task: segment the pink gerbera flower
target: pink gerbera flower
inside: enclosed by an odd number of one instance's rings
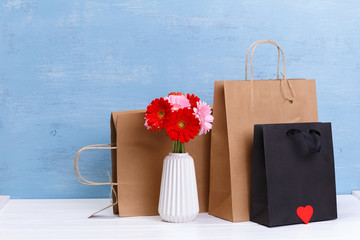
[[[151,126],[149,126],[148,121],[149,120],[145,118],[147,117],[144,118],[145,120],[144,126],[148,129],[146,130],[151,130]]]
[[[212,127],[212,123],[214,119],[214,118],[211,114],[212,111],[210,106],[206,103],[202,101],[198,101],[200,102],[197,102],[197,107],[193,109],[196,116],[199,119],[200,127],[201,125],[199,135],[205,134],[210,131],[210,130]]]
[[[172,106],[172,110],[175,111],[180,110],[178,109],[189,108],[191,107],[189,100],[185,97],[187,96],[181,95],[170,95],[167,97],[164,98],[169,101]]]

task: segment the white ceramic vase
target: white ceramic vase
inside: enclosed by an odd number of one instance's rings
[[[194,220],[197,216],[199,212],[199,208],[197,188],[195,171],[193,158],[187,153],[170,153],[164,158],[159,202],[158,211],[161,217],[164,221],[176,223],[189,222]]]

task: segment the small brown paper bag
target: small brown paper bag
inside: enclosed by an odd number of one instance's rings
[[[213,124],[211,142],[210,184],[209,203],[209,214],[234,222],[249,220],[250,204],[250,180],[254,124],[277,123],[314,122],[318,121],[315,80],[295,79],[286,79],[286,68],[284,55],[282,50],[275,42],[268,40],[261,40],[251,45],[248,51],[254,46],[251,57],[251,81],[215,81],[213,114],[215,120]],[[278,60],[278,69],[277,80],[253,80],[252,63],[253,54],[256,47],[264,43],[271,43],[277,46],[279,55]],[[284,60],[284,73],[283,78],[279,80],[279,70],[280,52]]]
[[[83,179],[78,171],[77,165],[79,153],[83,150],[80,150],[75,159],[75,171],[80,182],[90,185],[101,185],[105,184],[112,185],[113,197],[113,204],[108,207],[113,206],[113,212],[121,217],[138,216],[158,215],[158,205],[160,189],[163,161],[165,157],[172,149],[172,140],[166,135],[166,131],[156,132],[150,132],[144,126],[145,110],[128,111],[112,112],[110,124],[111,126],[111,143],[112,147],[101,147],[93,146],[85,147],[84,149],[111,149],[112,167],[112,180],[108,183],[94,183]],[[194,139],[185,144],[185,150],[193,157],[195,166],[200,212],[208,212],[209,186],[210,134],[195,137]]]
[[[113,181],[117,183],[118,205],[114,207],[114,213],[117,213],[121,216],[135,216],[158,215],[158,205],[160,190],[162,168],[164,158],[172,149],[172,140],[166,135],[166,131],[156,132],[150,132],[144,126],[144,122],[145,110],[135,111],[113,112],[111,116],[111,136],[112,144],[116,144],[117,149],[112,151],[112,167]],[[195,137],[194,139],[185,144],[186,150],[194,159],[198,192],[200,212],[208,212],[209,171],[210,149],[210,134]]]

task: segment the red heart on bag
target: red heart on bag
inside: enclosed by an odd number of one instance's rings
[[[312,206],[308,205],[305,207],[303,207],[301,206],[297,208],[297,214],[300,219],[306,224],[309,223],[310,220],[313,214],[313,210]]]

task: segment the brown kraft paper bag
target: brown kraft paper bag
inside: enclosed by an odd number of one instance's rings
[[[172,140],[166,135],[166,131],[156,132],[150,132],[144,126],[145,110],[134,110],[132,111],[126,111],[112,112],[110,122],[111,130],[111,147],[103,147],[110,144],[90,145],[80,150],[75,157],[75,173],[81,183],[89,185],[112,185],[113,199],[113,204],[93,214],[92,216],[105,209],[113,206],[113,212],[121,217],[158,215],[158,205],[160,190],[163,161],[165,157],[172,149]],[[208,212],[209,188],[210,140],[210,134],[198,136],[184,145],[194,160],[198,192],[199,206],[200,212]],[[78,159],[80,152],[87,149],[111,149],[112,171],[112,177],[110,182],[106,183],[96,183],[85,180],[78,171]]]
[[[245,81],[216,81],[214,88],[214,101],[213,110],[214,120],[211,137],[210,185],[209,200],[209,214],[234,222],[249,221],[250,205],[250,180],[254,124],[279,123],[312,122],[318,122],[315,79],[286,79],[286,66],[283,52],[277,44],[270,40],[261,40],[251,44],[246,57],[246,67],[249,50],[253,47],[251,58],[251,81],[246,81],[247,69],[245,73]],[[253,80],[252,61],[255,48],[262,43],[271,43],[278,47],[278,69],[277,80]],[[279,80],[279,70],[280,52],[284,61],[284,71],[283,78]]]
[[[113,180],[117,182],[118,200],[118,206],[114,206],[114,213],[118,213],[121,216],[135,216],[158,215],[158,205],[160,189],[163,161],[165,157],[172,150],[172,140],[166,135],[166,131],[156,132],[149,132],[144,126],[144,122],[145,110],[122,112],[113,112],[111,116],[111,137],[112,143],[116,143],[117,149],[112,151],[112,158]],[[208,212],[210,144],[210,134],[198,136],[186,144],[186,151],[194,158],[199,201],[199,208],[200,212]]]

